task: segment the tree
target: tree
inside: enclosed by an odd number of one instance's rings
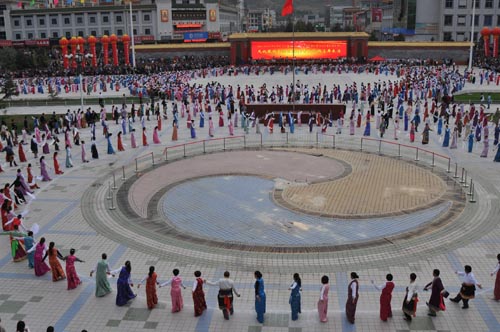
[[[13,96],[17,96],[18,94],[17,88],[11,76],[9,75],[3,82],[2,86],[0,88],[0,93],[4,94],[2,98],[1,97],[2,100],[6,99],[10,99]]]
[[[371,41],[377,41],[379,40],[376,35],[375,32],[371,32],[371,33],[368,40]]]
[[[394,41],[405,41],[405,36],[403,34],[399,34],[395,36],[394,37]]]
[[[17,59],[17,53],[15,49],[8,47],[4,48],[0,48],[0,69],[8,71],[12,71],[17,69],[16,62],[16,61],[12,59]]]

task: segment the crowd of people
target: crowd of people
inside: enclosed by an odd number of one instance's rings
[[[26,226],[21,207],[36,197],[37,181],[46,182],[64,174],[58,154],[64,146],[66,170],[74,166],[72,149],[79,146],[82,164],[99,158],[97,141],[103,136],[107,144],[106,153],[112,156],[129,148],[164,144],[167,136],[172,141],[178,140],[178,130],[187,130],[192,140],[198,137],[197,129],[208,127],[208,137],[214,137],[216,130],[233,136],[237,127],[245,133],[253,132],[269,135],[274,133],[274,125],[279,126],[281,132],[294,133],[295,126],[308,126],[309,131],[344,133],[343,128],[347,126],[349,135],[372,136],[375,130],[380,138],[400,139],[403,131],[411,143],[416,143],[416,134],[421,133],[421,143],[425,145],[434,137],[444,148],[457,149],[461,140],[465,151],[471,153],[479,142],[484,143],[479,157],[488,157],[490,150],[496,149],[494,161],[500,162],[498,111],[496,117],[489,112],[487,102],[481,105],[456,103],[452,97],[469,84],[499,84],[500,76],[493,72],[483,71],[477,74],[463,73],[453,66],[433,65],[331,63],[327,64],[304,64],[295,69],[303,75],[355,73],[361,75],[370,73],[381,78],[374,82],[310,85],[302,83],[269,86],[239,85],[225,85],[217,81],[219,76],[288,74],[292,69],[289,65],[216,66],[208,66],[204,69],[183,67],[149,75],[103,75],[86,77],[83,86],[86,93],[98,93],[100,106],[55,114],[25,117],[20,131],[16,123],[1,123],[1,149],[5,154],[5,168],[17,168],[16,176],[0,190],[0,200],[3,234],[10,237],[12,258],[16,262],[27,259],[29,268],[33,268],[36,276],[42,276],[51,271],[53,281],[66,280],[68,290],[77,288],[81,283],[74,263],[83,262],[72,248],[64,257],[52,241],[47,245],[44,236],[37,242],[38,225]],[[121,307],[137,296],[133,288],[130,262],[116,270],[111,270],[105,253],[90,275],[96,274],[96,296],[100,297],[112,292],[107,275],[118,275],[116,304]],[[201,271],[195,271],[192,292],[195,316],[200,316],[206,308],[203,284],[219,287],[218,303],[226,320],[233,312],[233,296],[239,296],[228,271],[220,280],[212,282],[202,278]],[[16,80],[20,94],[37,94],[78,92],[79,84],[76,77],[30,77]],[[186,288],[177,268],[168,281],[161,284],[153,266],[137,286],[145,284],[148,309],[153,309],[158,302],[156,286],[171,286],[172,313],[183,309],[182,288]],[[444,288],[439,277],[439,270],[434,270],[434,280],[424,288],[430,289],[429,314],[433,316],[444,307]],[[392,316],[390,303],[394,287],[393,276],[389,274],[385,283],[377,287],[381,292],[380,318],[385,321]],[[255,271],[255,307],[258,322],[263,322],[266,309],[266,297],[262,272]],[[404,317],[410,321],[415,314],[418,299],[415,273],[411,275],[403,305]],[[463,301],[464,309],[468,307],[468,300],[474,297],[473,287],[480,287],[469,266],[465,266],[463,290],[451,301]],[[348,319],[353,324],[359,295],[358,274],[352,272],[345,312]],[[264,117],[246,110],[252,104],[284,104],[297,103],[296,112],[267,113]],[[296,274],[290,287],[291,320],[297,320],[301,311],[301,278]],[[318,305],[319,317],[322,322],[327,322],[329,277],[323,275]],[[301,105],[330,104],[345,104],[345,113],[335,114],[301,110]],[[105,106],[107,89],[121,92],[127,88],[120,106]],[[500,300],[500,274],[498,265],[491,275],[496,274],[495,299]],[[214,81],[201,85],[196,79],[209,76]],[[32,165],[40,166],[40,176],[33,175]],[[139,97],[139,103],[128,102],[129,95]],[[45,156],[52,156],[53,168],[46,163]],[[135,137],[136,126],[140,128],[141,140]],[[90,156],[85,141],[90,140]],[[65,270],[61,265],[60,260],[65,262]],[[24,152],[29,147],[31,154]]]

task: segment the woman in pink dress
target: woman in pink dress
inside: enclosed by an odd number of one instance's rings
[[[159,138],[158,131],[159,129],[157,125],[154,129],[153,134],[153,143],[156,144],[161,144],[161,142]]]
[[[78,262],[84,263],[85,262],[81,260],[75,256],[74,257],[75,252],[74,248],[70,249],[70,255],[64,257],[64,259],[66,263],[66,274],[68,287],[66,288],[69,290],[77,288],[77,286],[81,284],[81,280],[80,280],[76,271],[75,264],[74,266],[75,261]]]
[[[214,125],[213,121],[211,117],[209,117],[209,135],[210,137],[214,137]]]
[[[234,127],[233,122],[232,122],[230,117],[228,117],[228,121],[229,135],[232,136],[234,135]]]
[[[38,243],[33,247],[35,251],[34,260],[34,267],[35,275],[38,276],[42,276],[46,274],[50,269],[48,265],[43,261],[43,258],[47,249],[47,247],[45,243],[45,239],[43,236]]]
[[[132,148],[136,148],[137,146],[135,135],[135,129],[132,129],[130,133],[131,145]]]
[[[171,312],[173,313],[180,312],[183,307],[183,300],[181,291],[181,287],[186,288],[183,284],[182,280],[179,276],[179,270],[174,268],[173,273],[173,277],[167,282],[163,283],[159,286],[160,288],[166,286],[170,284],[171,286],[171,295],[172,307]]]
[[[329,280],[328,276],[324,275],[321,279],[322,287],[321,286],[320,298],[317,305],[318,306],[318,310],[320,322],[324,322],[323,323],[328,321],[327,317],[328,305],[329,282]]]
[[[412,142],[413,143],[415,139],[415,125],[413,121],[412,120],[410,127],[410,142]]]

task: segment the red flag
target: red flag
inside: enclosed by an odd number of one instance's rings
[[[282,16],[286,16],[292,14],[293,12],[293,0],[286,0],[285,4],[283,5],[281,14]]]

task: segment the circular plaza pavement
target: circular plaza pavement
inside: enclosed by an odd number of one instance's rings
[[[478,212],[474,205],[467,203],[463,188],[445,171],[398,158],[350,150],[289,148],[285,149],[240,150],[198,155],[172,162],[158,164],[125,180],[117,190],[117,210],[107,211],[108,217],[94,223],[89,210],[87,221],[100,232],[118,241],[123,241],[136,249],[146,253],[153,252],[162,258],[197,261],[216,266],[223,262],[250,269],[257,261],[273,269],[289,268],[306,269],[323,264],[346,267],[361,261],[369,265],[377,264],[387,252],[401,260],[410,255],[426,255],[431,251],[442,250],[453,238],[468,237],[459,225]],[[106,189],[93,186],[89,190],[106,194]],[[304,257],[304,261],[291,260],[291,253]],[[89,195],[83,199],[99,199],[99,195]],[[393,251],[395,244],[401,249],[397,253]]]

